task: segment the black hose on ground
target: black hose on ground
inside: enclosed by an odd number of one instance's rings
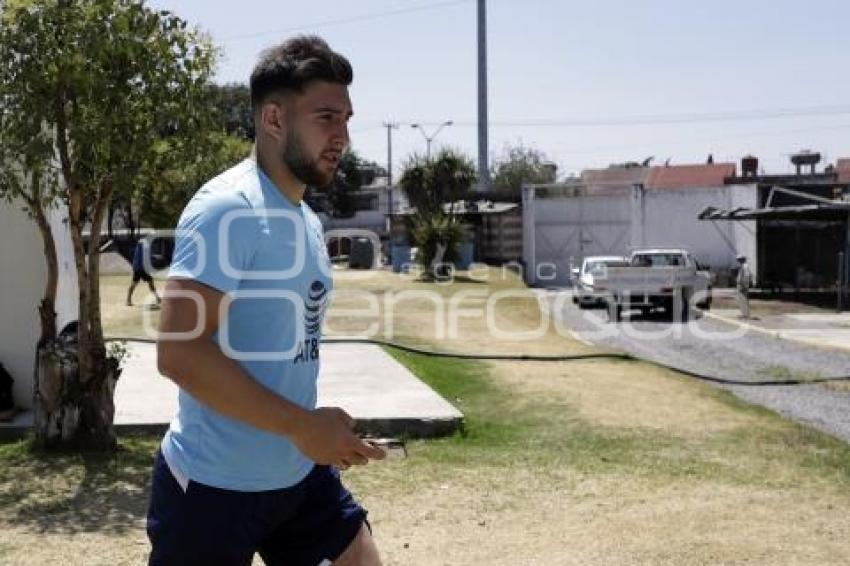
[[[322,339],[322,343],[341,343],[378,345],[416,354],[434,357],[486,361],[518,361],[557,362],[605,359],[623,361],[643,362],[699,380],[726,385],[759,386],[792,386],[818,384],[832,382],[850,381],[850,376],[819,377],[808,379],[771,380],[749,381],[720,378],[699,373],[672,366],[656,361],[624,353],[597,353],[562,355],[498,354],[482,353],[472,354],[430,350],[379,339],[350,337],[340,338],[327,337]],[[146,338],[131,338],[111,337],[105,341],[132,341],[154,344],[155,340]]]

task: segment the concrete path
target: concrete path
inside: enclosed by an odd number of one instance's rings
[[[741,320],[738,309],[716,309],[703,313],[708,317],[778,338],[812,346],[850,351],[850,313],[789,313],[765,315],[757,315],[749,320]]]
[[[410,437],[428,437],[450,434],[460,426],[463,416],[460,412],[379,347],[374,345],[333,343],[321,345],[322,364],[319,382],[319,406],[339,406],[357,419],[357,431],[375,436]],[[156,369],[155,345],[142,342],[131,342],[127,344],[130,357],[124,360],[124,370],[118,383],[115,395],[116,407],[115,424],[119,429],[163,431],[176,413],[178,388],[169,380],[159,375]],[[31,412],[19,415],[14,424],[20,427],[31,426],[32,418]],[[11,433],[11,426],[7,424],[5,433]]]

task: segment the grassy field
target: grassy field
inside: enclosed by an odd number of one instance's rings
[[[407,442],[409,456],[345,472],[346,481],[367,507],[385,562],[398,565],[515,564],[850,564],[850,448],[834,439],[738,401],[729,394],[643,363],[606,361],[481,363],[429,357],[387,350],[465,413],[465,431],[445,439]],[[142,564],[147,549],[143,527],[149,465],[158,438],[125,436],[117,457],[38,454],[25,442],[0,445],[0,561],[4,564]],[[387,298],[404,291],[432,291],[448,299],[461,291],[522,290],[516,277],[492,277],[485,283],[466,280],[443,286],[418,282],[387,273],[364,281],[345,271],[336,277],[338,292],[329,314],[333,334],[361,333],[370,323],[376,336],[424,346],[469,351],[555,353],[583,353],[590,350],[550,324],[544,335],[530,342],[513,337],[494,338],[486,332],[486,315],[458,317],[458,339],[435,333],[435,301],[421,297],[400,302],[391,310]],[[501,326],[531,330],[544,321],[532,295],[501,300],[493,319]],[[109,314],[107,329],[129,333],[140,308]],[[362,289],[379,298],[377,314],[351,314],[368,301]],[[474,294],[459,303],[466,309],[478,308],[486,299]],[[113,295],[123,282],[115,280]]]

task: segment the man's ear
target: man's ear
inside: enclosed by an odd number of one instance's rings
[[[263,132],[268,135],[279,141],[283,139],[286,130],[285,126],[286,114],[285,104],[276,100],[268,100],[261,105],[260,112],[260,126]]]

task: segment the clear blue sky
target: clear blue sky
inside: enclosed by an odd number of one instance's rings
[[[545,0],[488,0],[488,50],[491,159],[498,159],[507,144],[523,143],[544,151],[559,167],[559,176],[586,168],[655,156],[657,163],[703,162],[710,152],[716,161],[737,160],[747,152],[759,156],[768,172],[789,171],[788,154],[804,148],[821,151],[828,162],[850,155],[850,3],[843,0],[706,0],[600,0],[593,2]],[[224,52],[217,76],[218,82],[246,82],[259,51],[295,33],[317,33],[351,60],[356,74],[351,90],[355,113],[351,126],[353,147],[365,157],[386,164],[386,130],[380,122],[393,119],[403,125],[392,134],[395,171],[412,151],[424,152],[425,141],[409,122],[439,123],[450,118],[458,124],[443,130],[433,143],[461,148],[477,161],[476,0],[391,0],[325,1],[246,0],[222,3],[205,0],[157,0],[150,5],[171,10],[209,33]]]

